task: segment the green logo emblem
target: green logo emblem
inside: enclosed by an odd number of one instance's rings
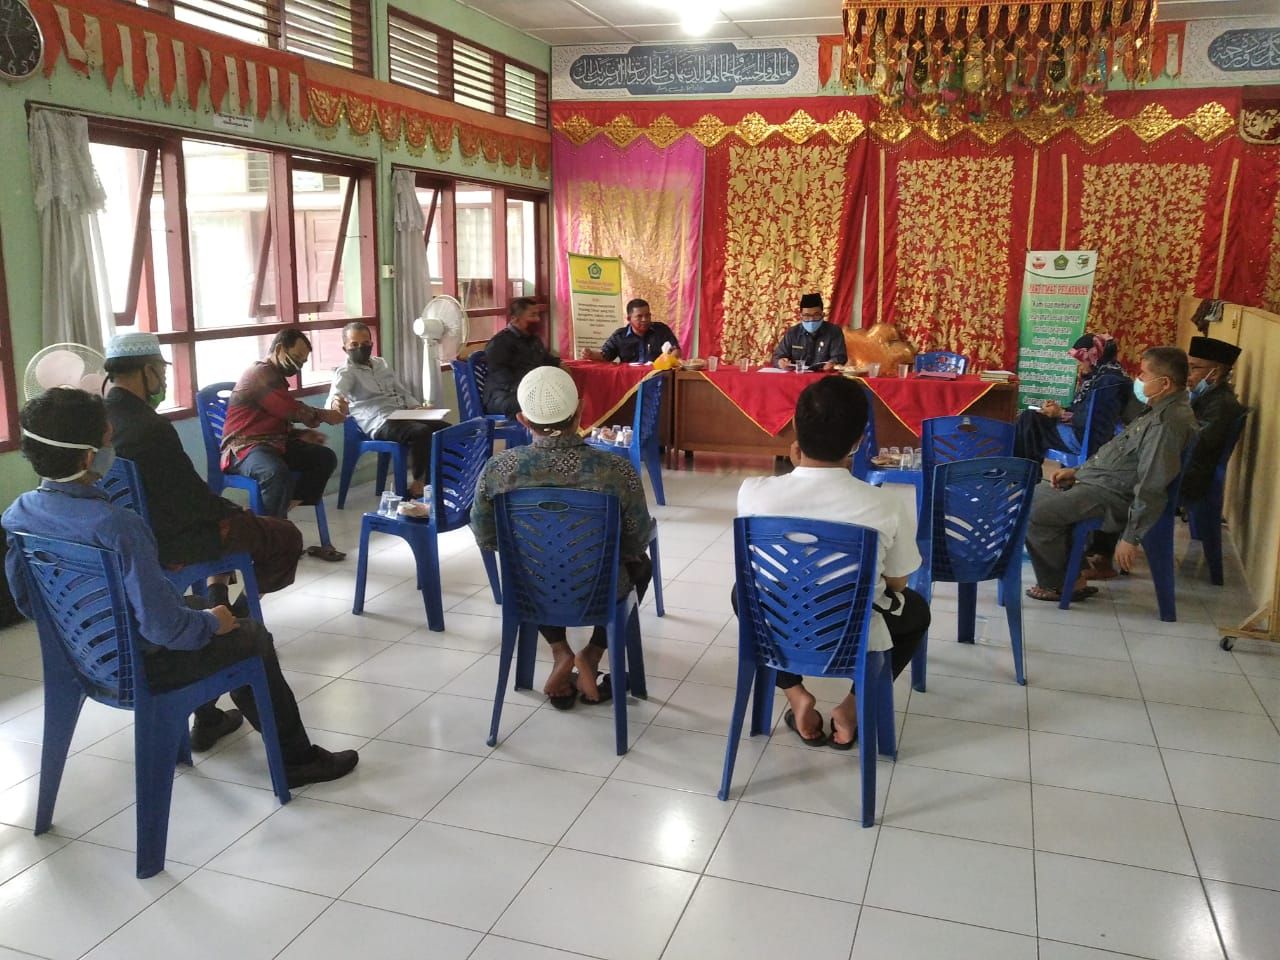
[[[1068,268],[1069,262],[1069,258],[1065,255],[1060,255],[1054,259],[1054,269],[1058,271],[1062,271]]]
[[[600,280],[602,273],[602,269],[598,263],[592,262],[588,268],[588,276],[593,280]]]

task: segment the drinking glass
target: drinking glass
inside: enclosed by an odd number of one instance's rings
[[[719,360],[718,356],[709,356],[707,360],[706,368],[708,372],[715,372],[718,370]]]

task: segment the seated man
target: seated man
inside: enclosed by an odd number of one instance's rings
[[[1022,411],[1015,422],[1015,456],[1042,462],[1051,448],[1077,453],[1083,448],[1090,393],[1096,389],[1128,382],[1128,378],[1117,360],[1118,344],[1109,334],[1094,334],[1086,333],[1076,341],[1068,353],[1078,364],[1077,390],[1070,406],[1064,409],[1057,401],[1050,401],[1042,405],[1039,411],[1031,409]]]
[[[907,499],[851,476],[849,461],[864,432],[870,412],[863,389],[844,377],[823,378],[804,389],[798,400],[794,419],[796,438],[789,455],[797,467],[788,475],[745,479],[738,494],[738,516],[786,516],[854,524],[878,531],[878,567],[885,591],[873,614],[865,641],[872,652],[890,650],[894,678],[909,664],[931,620],[924,597],[906,587],[908,578],[920,565],[912,506]],[[831,731],[827,734],[813,694],[805,689],[801,676],[778,670],[775,685],[784,692],[789,705],[783,720],[806,744],[849,750],[857,741],[855,690],[833,709]]]
[[[1149,409],[1077,469],[1058,469],[1049,476],[1049,484],[1039,484],[1034,495],[1025,545],[1035,571],[1036,584],[1026,591],[1029,598],[1057,603],[1065,590],[1071,590],[1074,601],[1096,593],[1098,588],[1087,586],[1087,572],[1074,584],[1063,584],[1071,545],[1072,526],[1083,519],[1103,518],[1103,530],[1122,534],[1114,556],[1121,570],[1131,571],[1141,540],[1167,506],[1167,487],[1181,468],[1181,456],[1195,429],[1195,419],[1187,399],[1188,363],[1186,353],[1175,347],[1152,347],[1143,354],[1139,378],[1133,383],[1133,393]]]
[[[390,441],[409,446],[410,455],[408,492],[411,499],[423,496],[430,466],[431,435],[446,425],[443,421],[388,420],[388,415],[395,411],[423,406],[383,358],[372,356],[372,337],[368,325],[356,320],[343,327],[343,345],[348,361],[335,370],[327,404],[331,409],[339,410],[345,405],[361,430],[372,439]]]
[[[519,412],[517,388],[524,376],[533,369],[543,366],[559,366],[559,358],[549,352],[542,340],[543,324],[541,309],[533,299],[524,297],[512,300],[508,307],[509,319],[508,326],[493,336],[484,351],[489,371],[483,389],[482,404],[486,413],[512,416]]]
[[[341,425],[346,417],[345,403],[337,411],[312,407],[290,396],[288,378],[298,374],[311,354],[311,343],[299,328],[288,328],[275,335],[268,357],[249,368],[236,384],[228,403],[222,445],[224,471],[250,477],[258,482],[265,514],[284,519],[291,508],[300,504],[315,505],[323,496],[327,483],[337,464],[337,457],[325,444],[325,435],[312,428],[321,423]],[[307,554],[331,561],[341,560],[346,556],[329,545],[308,548]],[[292,430],[291,422],[302,422],[309,430]],[[300,473],[296,482],[291,474]]]
[[[270,635],[260,623],[236,617],[224,604],[201,610],[188,606],[161,572],[155,538],[144,520],[130,511],[111,505],[95,482],[109,470],[115,453],[102,399],[73,388],[54,388],[30,400],[21,413],[22,453],[42,479],[39,489],[20,495],[0,518],[6,531],[82,543],[115,551],[123,563],[123,583],[129,608],[138,623],[143,667],[152,690],[159,692],[185,686],[252,655],[262,656],[290,788],[340,778],[357,766],[358,754],[351,750],[332,753],[310,742],[291,689],[282,674]],[[32,592],[17,552],[11,547],[6,559],[6,571],[18,608],[29,617],[33,615]],[[231,697],[256,730],[261,730],[260,719],[250,687],[233,690]]]
[[[639,475],[627,459],[591,448],[577,432],[581,402],[572,377],[560,368],[543,367],[528,373],[519,384],[519,420],[532,432],[532,444],[503,451],[490,460],[480,478],[471,515],[471,527],[481,550],[497,550],[497,539],[493,500],[496,495],[527,487],[562,487],[610,494],[619,498],[621,535],[618,595],[623,597],[633,584],[642,599],[653,570],[646,553],[655,521],[650,517]],[[609,701],[613,693],[608,674],[597,683],[598,666],[607,648],[606,629],[596,625],[589,642],[575,657],[567,641],[565,627],[543,626],[539,630],[550,645],[555,662],[543,690],[557,709],[571,709],[579,693],[584,703]]]
[[[300,531],[288,520],[258,516],[211,492],[206,480],[198,474],[170,421],[155,412],[166,394],[166,364],[154,333],[127,333],[114,336],[106,347],[105,371],[111,384],[104,407],[112,429],[114,451],[135,464],[144,492],[161,565],[168,567],[211,561],[229,553],[249,553],[260,590],[264,595],[292,585],[303,546]],[[239,710],[222,711],[213,703],[197,710],[191,736],[193,751],[208,751],[218,739],[241,726]],[[228,605],[228,574],[221,574],[209,579],[208,596],[214,606]],[[239,618],[249,615],[243,594],[233,609]]]
[[[649,303],[642,299],[634,299],[628,302],[626,309],[628,324],[616,330],[606,341],[600,351],[585,348],[581,351],[583,359],[612,362],[616,359],[623,363],[652,362],[662,354],[664,346],[669,345],[671,351],[677,358],[680,354],[678,341],[673,331],[664,323],[652,321]]]
[[[799,308],[800,323],[789,329],[773,352],[772,359],[777,366],[786,370],[798,365],[811,370],[832,370],[836,364],[847,364],[847,351],[843,331],[834,325],[825,321],[823,301],[819,292],[802,295]]]

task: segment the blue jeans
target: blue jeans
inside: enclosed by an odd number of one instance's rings
[[[285,518],[291,500],[296,499],[305,504],[314,504],[322,498],[328,481],[337,465],[337,455],[327,446],[305,442],[290,438],[283,455],[275,448],[264,445],[257,446],[233,464],[229,471],[256,480],[259,486],[264,515]]]

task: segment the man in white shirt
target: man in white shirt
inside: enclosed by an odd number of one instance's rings
[[[870,407],[860,385],[841,377],[827,377],[807,387],[798,399],[794,421],[797,438],[790,450],[795,469],[787,475],[744,480],[738,496],[738,516],[786,516],[854,524],[878,531],[878,570],[886,588],[871,618],[867,642],[870,651],[891,651],[893,676],[897,676],[911,660],[929,624],[930,616],[926,600],[906,587],[908,578],[920,565],[914,513],[908,499],[855,478],[850,471],[850,459],[866,427]],[[799,675],[778,671],[776,683],[789,701],[784,720],[807,744],[849,750],[857,740],[855,692],[851,692],[832,712],[832,730],[828,737],[813,694],[806,690]]]
[[[388,420],[388,415],[394,411],[421,407],[423,403],[412,394],[397,374],[382,357],[372,357],[372,337],[368,325],[354,320],[343,328],[343,348],[349,360],[334,371],[327,407],[338,410],[344,401],[361,430],[372,439],[391,441],[408,446],[410,455],[408,493],[411,498],[422,497],[428,477],[432,434],[447,425],[442,421],[427,421]]]

